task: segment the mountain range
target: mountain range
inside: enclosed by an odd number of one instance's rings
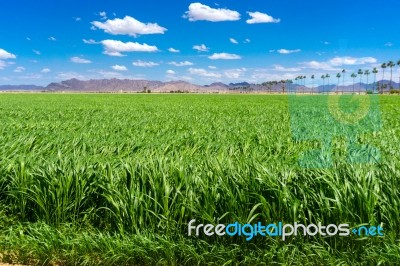
[[[32,91],[43,90],[43,87],[34,85],[0,85],[0,91]]]
[[[363,92],[374,89],[373,84],[357,83],[350,85],[343,86],[331,85],[308,87],[298,84],[276,84],[264,86],[260,84],[253,84],[245,82],[225,84],[220,82],[211,83],[210,85],[197,85],[184,81],[172,81],[166,82],[146,80],[112,79],[98,79],[86,80],[71,79],[63,81],[50,83],[48,86],[22,85],[0,85],[0,91],[36,91],[59,92],[162,92],[199,92],[210,93],[243,92],[281,92],[286,91],[308,92],[323,92],[327,91],[352,92]],[[390,81],[385,80],[378,83],[387,85],[385,91],[389,90]],[[392,87],[398,89],[400,84],[392,81]]]

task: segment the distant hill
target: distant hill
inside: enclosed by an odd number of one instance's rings
[[[43,90],[44,88],[40,86],[32,85],[0,85],[0,91],[32,91]]]
[[[166,82],[143,80],[130,80],[126,79],[122,80],[118,79],[106,79],[82,81],[77,79],[70,79],[62,82],[49,84],[45,89],[48,91],[75,91],[98,92],[141,92],[145,91],[158,92],[189,92],[208,91],[219,91],[225,89],[224,87],[219,84],[215,84],[211,86],[202,86],[196,85],[183,81],[174,81]]]
[[[281,93],[284,89],[287,92],[311,93],[312,91],[321,93],[329,91],[334,93],[337,89],[340,92],[365,92],[374,88],[374,84],[356,83],[344,86],[339,84],[338,88],[335,84],[324,85],[304,86],[296,83],[290,84],[277,84],[264,86],[259,84],[253,84],[245,82],[225,84],[221,82],[215,82],[205,86],[197,85],[184,81],[174,81],[166,82],[146,80],[114,79],[100,79],[84,80],[72,79],[59,82],[54,82],[45,87],[30,85],[0,85],[0,91],[31,91],[68,92],[142,92],[146,91],[157,92],[234,92],[246,93],[263,92]],[[385,92],[389,91],[389,87],[390,81],[385,80],[378,83],[386,85]],[[399,84],[393,81],[391,86],[395,89],[399,89]]]
[[[229,87],[246,87],[252,85],[247,82],[242,82],[240,83],[231,83],[230,82]]]
[[[154,89],[160,87],[163,83],[158,81],[138,80],[130,80],[126,79],[122,80],[118,79],[104,79],[83,81],[76,79],[72,79],[64,81],[57,83],[50,83],[46,88],[46,90],[51,91],[94,91],[105,92],[130,91],[141,91],[149,89]]]
[[[218,87],[229,88],[229,85],[227,85],[221,82],[217,82],[213,83],[209,85],[205,85],[205,87]]]

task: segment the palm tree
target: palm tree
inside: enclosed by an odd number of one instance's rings
[[[329,80],[330,76],[331,75],[327,74],[325,76],[328,80],[327,84],[328,86],[327,94],[329,94]]]
[[[388,67],[390,67],[391,76],[390,79],[390,84],[389,89],[392,89],[392,69],[395,65],[393,61],[389,61],[387,64]]]
[[[305,94],[306,82],[306,76],[303,76],[302,79],[304,79],[303,84],[303,94]]]
[[[357,74],[360,76],[359,92],[360,95],[361,93],[361,81],[363,73],[363,70],[361,69],[359,69]]]
[[[285,80],[281,80],[280,82],[282,85],[282,91],[284,95],[285,93],[285,85],[286,81]]]
[[[293,80],[291,78],[289,81],[290,84],[293,84]],[[291,88],[293,92],[293,85],[291,85]]]
[[[325,90],[325,75],[322,75],[321,77],[323,80],[323,94]]]
[[[386,63],[383,63],[381,66],[381,67],[383,71],[382,79],[381,86],[381,92],[383,95],[383,86],[382,86],[384,82],[383,83],[384,79],[384,76],[385,70],[387,66]]]
[[[399,81],[398,88],[400,92],[400,75],[399,77]],[[398,59],[397,64],[400,68],[400,60],[399,61]]]
[[[384,93],[385,89],[386,89],[388,84],[384,84],[382,81],[381,87],[382,95]]]
[[[376,80],[376,76],[378,72],[377,68],[375,66],[372,72],[374,75],[374,81],[373,88],[373,92],[375,92]]]
[[[299,76],[301,88],[300,86],[301,89],[303,85],[303,76]]]
[[[353,95],[355,91],[354,92],[355,79],[357,76],[357,74],[353,73],[352,72],[351,77],[353,80],[353,86],[352,91],[353,89]]]
[[[294,83],[292,79],[290,81],[291,85],[292,83],[291,87],[292,91],[295,91],[295,87],[293,85]]]
[[[289,93],[291,93],[291,88],[290,84],[293,83],[292,80],[287,79],[286,82],[288,85],[287,84],[288,92]]]
[[[344,87],[345,75],[346,71],[344,68],[342,71],[343,81],[342,94],[343,94]]]
[[[271,87],[272,83],[269,81],[270,82],[266,82],[267,90],[271,95]]]
[[[262,86],[266,88],[266,93],[268,90],[271,94],[271,82],[265,82],[261,83]]]
[[[339,85],[341,74],[339,73],[337,73],[336,77],[338,78],[337,89],[336,90],[336,94],[338,94]]]
[[[364,75],[368,76],[367,77],[367,81],[366,86],[368,90],[368,80],[370,73],[370,71],[369,70],[365,70]]]
[[[311,75],[312,83],[312,95],[314,92],[314,80],[315,76],[313,75]],[[400,62],[400,61],[399,60],[399,62]]]

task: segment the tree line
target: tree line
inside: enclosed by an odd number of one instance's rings
[[[352,93],[354,94],[358,92],[360,95],[362,92],[362,78],[366,76],[366,93],[378,93],[382,94],[386,91],[388,84],[384,83],[386,69],[390,67],[390,74],[389,91],[390,93],[395,92],[400,93],[400,77],[397,92],[393,86],[393,68],[397,65],[400,69],[400,59],[396,62],[390,61],[386,63],[382,63],[380,67],[382,70],[382,78],[381,82],[376,82],[377,74],[380,72],[376,66],[371,71],[368,69],[364,70],[360,69],[356,72],[351,73],[350,76],[352,80]],[[260,84],[265,88],[267,92],[272,93],[273,87],[279,86],[282,93],[306,93],[306,90],[312,94],[321,92],[320,90],[316,91],[320,86],[314,87],[316,76],[314,75],[310,75],[311,83],[311,90],[306,85],[307,76],[301,75],[293,79],[269,81]],[[347,73],[347,69],[343,69],[335,75],[337,82],[336,84],[330,84],[330,73],[321,75],[322,84],[322,93],[328,93],[332,91],[336,93],[344,93],[345,83],[345,77]],[[370,75],[373,75],[372,89],[369,89],[369,81]],[[359,84],[357,92],[355,90],[356,78],[359,77]],[[339,92],[340,82],[342,80],[342,86]]]

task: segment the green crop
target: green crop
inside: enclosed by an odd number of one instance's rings
[[[268,263],[355,264],[365,260],[369,264],[400,263],[399,233],[400,229],[400,142],[399,106],[397,97],[381,97],[383,127],[380,132],[363,133],[358,138],[359,143],[372,144],[381,151],[382,160],[375,164],[348,164],[344,155],[347,150],[344,139],[333,140],[334,167],[326,169],[305,169],[298,165],[299,153],[319,145],[317,141],[293,141],[291,133],[287,97],[254,95],[111,95],[85,94],[0,94],[0,203],[3,208],[2,216],[12,219],[0,231],[0,251],[25,252],[27,244],[42,240],[55,248],[44,251],[39,245],[35,254],[32,250],[30,259],[48,263],[56,258],[51,256],[70,250],[60,263],[69,265],[66,261],[79,264],[162,264],[189,265],[211,263],[251,264]],[[348,223],[353,226],[361,224],[382,225],[387,234],[384,238],[364,239],[336,237],[326,238],[293,238],[283,243],[276,239],[254,238],[250,244],[243,238],[187,237],[187,223],[192,219],[205,223],[255,222],[262,221],[270,222],[339,224]],[[20,226],[28,237],[22,239],[15,232]],[[127,247],[129,239],[137,246],[129,252]],[[91,258],[86,261],[73,259],[78,256]],[[76,235],[71,227],[82,233]],[[59,235],[65,231],[65,238]]]

